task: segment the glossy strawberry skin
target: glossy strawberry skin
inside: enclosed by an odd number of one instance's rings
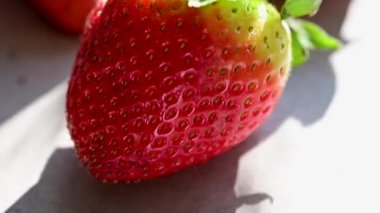
[[[71,34],[78,34],[82,33],[85,24],[86,18],[88,14],[95,5],[96,0],[28,0],[32,6],[36,8],[45,19],[53,26],[58,29]]]
[[[69,87],[67,99],[67,115],[69,128],[80,160],[96,178],[106,181],[124,182],[146,180],[169,174],[185,168],[205,162],[229,149],[243,140],[265,121],[278,101],[286,81],[289,64],[289,48],[287,31],[276,14],[269,13],[269,18],[261,24],[254,18],[246,23],[233,22],[234,18],[227,18],[225,6],[211,5],[201,9],[187,7],[185,1],[162,1],[110,0],[104,6],[102,2],[90,15],[89,25],[84,33]],[[228,13],[236,14],[235,7],[228,8]],[[241,5],[233,5],[240,9]]]

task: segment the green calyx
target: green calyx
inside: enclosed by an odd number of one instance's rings
[[[311,49],[312,50],[320,49],[325,50],[334,50],[340,48],[340,41],[333,37],[329,35],[319,26],[312,22],[294,18],[289,18],[286,20],[289,25],[291,30],[292,40],[292,53],[293,57],[292,66],[297,67],[303,64],[308,60]]]
[[[334,50],[340,47],[341,44],[339,40],[331,36],[327,33],[320,27],[316,24],[312,22],[303,20],[297,18],[304,16],[312,16],[317,13],[322,2],[322,0],[286,0],[281,10],[281,15],[283,19],[285,19],[289,26],[290,26],[292,39],[292,57],[293,55],[292,66],[297,67],[303,64],[308,60],[309,56],[311,50],[321,49],[326,50]]]
[[[297,67],[303,64],[308,60],[311,50],[315,50],[319,49],[326,50],[334,50],[340,47],[341,44],[339,40],[331,36],[316,24],[299,18],[305,16],[312,16],[317,13],[323,0],[268,0],[275,3],[284,2],[280,10],[282,19],[286,21],[291,29],[292,47],[292,66]],[[188,6],[199,8],[213,3],[219,0],[188,0]],[[267,1],[265,0],[250,0],[253,1]]]
[[[309,15],[311,16],[316,14],[317,13],[322,2],[322,0],[286,0],[281,10],[281,14],[284,19],[286,18],[293,17],[300,17],[304,16]]]

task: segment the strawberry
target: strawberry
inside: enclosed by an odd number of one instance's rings
[[[88,14],[95,4],[95,0],[28,0],[41,14],[44,18],[54,26],[59,29],[65,32],[73,34],[77,34],[81,33],[83,29],[85,24],[86,18]]]
[[[94,176],[104,181],[125,182],[151,179],[172,173],[194,165],[200,164],[230,149],[244,140],[267,119],[280,98],[287,80],[292,61],[294,66],[304,63],[311,48],[337,48],[338,41],[329,36],[314,24],[289,17],[293,15],[302,16],[314,12],[320,4],[301,5],[304,0],[288,0],[280,13],[267,0],[227,0],[211,1],[189,0],[109,0],[100,2],[89,17],[89,23],[82,38],[81,46],[71,78],[67,96],[67,111],[68,127],[75,144],[76,151],[81,161]],[[291,31],[284,19],[291,23]]]

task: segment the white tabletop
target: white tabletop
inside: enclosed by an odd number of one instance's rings
[[[50,29],[28,8],[23,5],[21,0],[0,0],[0,212],[15,213],[87,213],[149,212],[254,213],[359,213],[380,213],[380,136],[379,132],[380,110],[380,52],[379,2],[371,0],[326,0],[317,19],[329,31],[341,37],[346,43],[344,47],[335,53],[314,53],[308,64],[293,72],[281,102],[268,122],[243,143],[229,152],[201,166],[158,180],[138,184],[122,185],[103,184],[90,177],[77,161],[65,126],[64,109],[66,84],[78,44],[78,39],[63,35]]]

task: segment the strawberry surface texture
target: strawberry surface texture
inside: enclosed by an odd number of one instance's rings
[[[89,17],[70,82],[67,97],[67,113],[68,125],[79,159],[95,177],[104,181],[125,182],[146,180],[170,174],[188,167],[203,163],[242,142],[264,122],[273,110],[280,97],[286,83],[291,63],[291,37],[289,28],[275,8],[265,0],[220,0],[201,7],[190,7],[187,0],[110,0],[100,1]]]

